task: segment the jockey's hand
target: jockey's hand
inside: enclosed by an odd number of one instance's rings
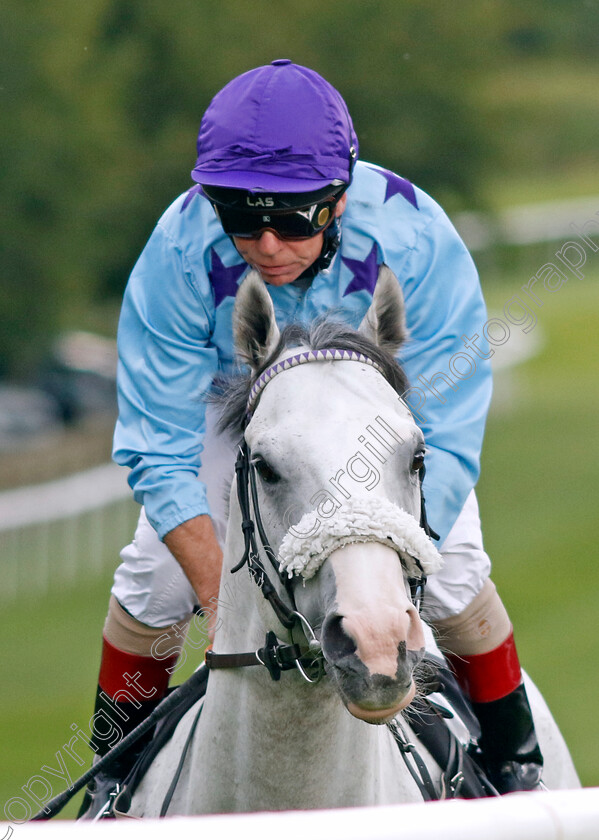
[[[196,593],[207,619],[207,624],[210,641],[212,643],[217,620],[217,602],[219,590],[223,555],[209,515],[201,515],[187,521],[176,527],[165,536],[164,541],[169,550],[180,564]]]

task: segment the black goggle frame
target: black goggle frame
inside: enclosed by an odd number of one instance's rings
[[[212,205],[225,233],[229,236],[257,240],[264,230],[272,230],[280,239],[299,240],[312,238],[326,229],[334,219],[337,204],[347,188],[348,184],[341,183],[305,193],[253,193],[243,190],[202,185],[202,189]]]
[[[228,207],[211,202],[226,235],[246,239],[257,239],[266,230],[272,230],[279,239],[286,240],[301,240],[313,238],[327,228],[334,217],[338,198],[330,195],[327,199],[301,209],[279,211],[263,208],[257,212]]]

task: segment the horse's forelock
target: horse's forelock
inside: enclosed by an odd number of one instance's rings
[[[291,324],[284,328],[277,345],[261,367],[256,372],[234,374],[215,383],[213,394],[208,398],[220,409],[219,432],[227,431],[234,434],[241,434],[245,425],[247,402],[252,386],[264,371],[274,363],[284,350],[300,346],[307,346],[312,350],[341,349],[351,350],[365,355],[372,359],[381,369],[385,378],[398,394],[402,395],[408,387],[407,377],[396,360],[389,352],[378,346],[365,336],[340,322],[324,317],[318,319],[308,328],[300,324]]]

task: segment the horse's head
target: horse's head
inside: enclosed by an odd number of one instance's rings
[[[420,478],[424,455],[424,438],[400,396],[408,384],[393,355],[405,338],[403,302],[397,281],[388,268],[382,267],[371,306],[358,332],[326,319],[309,329],[289,327],[280,336],[270,296],[255,272],[245,280],[237,296],[234,319],[237,352],[251,367],[248,421],[244,432],[256,478],[258,506],[267,537],[285,572],[293,581],[293,595],[297,609],[317,631],[329,675],[333,678],[350,713],[372,723],[386,722],[414,697],[413,670],[423,655],[424,635],[417,607],[411,599],[409,581],[438,568],[439,556],[419,524],[421,515]]]

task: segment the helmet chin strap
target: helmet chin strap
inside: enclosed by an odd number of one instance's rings
[[[314,262],[302,273],[298,279],[305,280],[314,278],[319,272],[328,268],[340,245],[341,231],[340,216],[336,216],[331,223],[323,232],[323,245],[320,254]]]

